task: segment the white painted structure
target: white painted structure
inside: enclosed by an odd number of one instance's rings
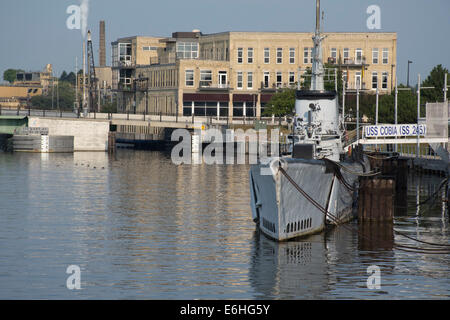
[[[107,151],[108,145],[108,134],[110,125],[108,120],[99,120],[73,119],[47,118],[39,117],[29,117],[28,127],[35,127],[48,128],[50,136],[54,135],[61,136],[74,136],[74,151]]]

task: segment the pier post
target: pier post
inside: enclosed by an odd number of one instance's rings
[[[109,132],[108,135],[108,151],[110,154],[115,152],[116,150],[116,136],[115,132]]]
[[[387,222],[392,222],[394,214],[394,205],[395,181],[388,177],[384,177],[380,178],[369,179],[365,178],[360,178],[359,196],[358,203],[358,218],[359,222],[368,222],[372,221]]]

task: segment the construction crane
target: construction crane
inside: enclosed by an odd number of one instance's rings
[[[99,107],[97,99],[98,99],[98,86],[97,84],[98,80],[96,77],[95,71],[94,56],[92,44],[91,34],[90,29],[87,34],[87,48],[88,70],[88,77],[89,81],[88,83],[89,93],[89,97],[88,106],[89,112],[100,112]]]

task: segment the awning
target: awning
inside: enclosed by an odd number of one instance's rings
[[[201,101],[208,102],[206,101],[213,102],[217,102],[215,101],[222,102],[228,102],[229,100],[229,95],[227,94],[214,94],[194,93],[184,93],[183,96],[183,101]]]

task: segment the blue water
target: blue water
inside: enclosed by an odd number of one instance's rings
[[[119,150],[114,157],[104,153],[45,154],[0,153],[0,299],[450,299],[450,255],[434,255],[403,252],[392,247],[392,243],[418,245],[396,234],[382,242],[362,240],[355,231],[340,227],[324,234],[285,243],[273,242],[257,232],[251,217],[247,165],[173,165],[168,154],[146,151]],[[421,201],[435,191],[442,178],[431,176],[410,178],[408,191],[402,204],[412,208],[396,213],[395,228],[423,240],[450,243],[448,214],[442,211],[441,201],[416,211],[417,187]],[[81,290],[69,290],[66,285],[67,277],[66,268],[75,264],[81,269]],[[381,289],[367,289],[367,268],[373,264],[380,268]],[[349,225],[357,228],[357,221]]]

